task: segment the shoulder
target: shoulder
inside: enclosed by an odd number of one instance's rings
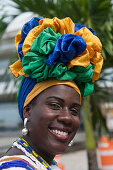
[[[9,149],[5,154],[4,156],[8,156],[19,155],[25,155],[25,153],[21,151],[21,150],[16,147],[13,147],[9,148]]]
[[[14,169],[17,170],[15,169],[20,170],[27,170],[25,169],[32,170],[40,170],[31,159],[24,155],[15,155],[11,156],[4,156],[1,158],[0,159],[0,170],[6,170],[4,169],[10,170],[8,169],[12,170]]]

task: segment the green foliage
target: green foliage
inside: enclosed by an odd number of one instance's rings
[[[112,102],[113,100],[113,96],[112,98],[111,91],[112,89],[106,85],[106,81],[108,83],[112,83],[113,81],[113,68],[110,68],[106,70],[103,70],[100,76],[100,77],[99,81],[95,83],[95,89],[93,93],[92,95],[91,93],[90,102],[91,109],[92,115],[92,119],[93,127],[96,132],[98,132],[98,136],[101,136],[107,134],[105,133],[109,133],[110,134],[108,129],[106,125],[106,123],[105,114],[103,117],[101,108],[100,104],[102,104],[107,101],[108,102]],[[102,85],[103,83],[105,87],[102,87]]]
[[[111,62],[113,62],[113,48],[112,44],[113,38],[112,32],[113,34],[113,26],[112,22],[113,14],[113,10],[111,2],[111,0],[29,0],[12,0],[14,3],[13,7],[17,8],[20,12],[20,14],[24,12],[29,12],[29,11],[44,17],[51,17],[51,18],[55,16],[59,18],[70,17],[73,21],[90,27],[94,29],[98,36],[100,38],[103,45],[103,49],[102,53],[104,57],[107,61],[109,57],[110,62],[108,65],[108,60],[106,65],[106,62],[104,66],[104,68],[108,67]],[[16,15],[11,16],[14,18],[15,16]]]
[[[106,120],[104,116],[102,114],[100,106],[100,103],[102,103],[103,97],[104,95],[104,98],[108,98],[108,94],[109,95],[106,91],[107,90],[101,89],[101,88],[97,86],[95,89],[94,93],[91,95],[90,99],[90,103],[92,115],[92,120],[93,128],[97,133],[98,131],[97,135],[100,136],[101,136],[109,132],[107,127],[106,124]]]
[[[3,20],[4,16],[3,15],[0,19],[0,38],[1,38],[7,26],[7,22],[6,24]]]
[[[93,133],[92,117],[91,113],[90,104],[90,96],[88,96],[83,100],[82,109],[82,114],[84,125],[85,132],[86,136],[86,148],[89,149],[94,149],[96,148],[96,144],[95,139]]]

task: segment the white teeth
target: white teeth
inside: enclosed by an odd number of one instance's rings
[[[50,130],[57,134],[64,136],[67,136],[68,134],[69,133],[57,130]]]

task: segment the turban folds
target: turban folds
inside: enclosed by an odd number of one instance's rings
[[[24,76],[24,80],[23,80],[18,93],[18,101],[19,111],[22,118],[22,111],[23,107],[30,103],[30,102],[34,97],[47,88],[56,84],[64,84],[68,85],[72,87],[83,97],[84,97],[92,93],[94,88],[94,81],[98,80],[101,70],[103,62],[103,59],[101,55],[101,50],[102,46],[100,41],[95,32],[91,29],[82,25],[74,23],[70,18],[66,18],[61,20],[55,17],[53,19],[34,17],[28,22],[23,26],[22,30],[19,31],[15,39],[15,44],[18,54],[19,60],[10,66],[11,71],[15,77]],[[25,96],[21,99],[23,94]]]

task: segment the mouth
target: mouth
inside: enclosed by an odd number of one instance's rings
[[[70,130],[61,129],[55,128],[49,128],[49,132],[53,135],[58,139],[62,141],[67,141],[69,137],[70,132],[71,134]]]

